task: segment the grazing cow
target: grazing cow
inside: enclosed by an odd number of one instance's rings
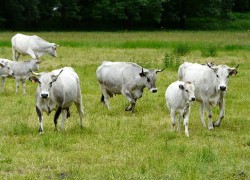
[[[33,71],[35,71],[39,70],[39,64],[42,62],[39,60],[31,60],[18,62],[9,60],[7,59],[0,59],[3,63],[4,62],[8,63],[11,70],[13,71],[14,75],[13,75],[16,80],[16,93],[18,92],[20,80],[22,82],[23,92],[25,95],[26,93],[26,82],[28,78],[29,78],[31,74],[30,69]],[[2,92],[4,91],[5,81],[6,75],[4,78],[2,75]]]
[[[180,132],[180,125],[182,117],[184,118],[185,134],[189,137],[188,125],[189,119],[190,109],[191,105],[191,101],[195,101],[195,94],[194,96],[195,87],[193,83],[189,82],[175,81],[169,85],[165,93],[166,102],[170,112],[172,124],[172,130],[174,130],[175,126],[175,117],[177,112],[179,117],[179,118],[177,130]]]
[[[56,49],[58,45],[54,43],[50,43],[35,35],[31,36],[20,34],[16,34],[16,35],[12,37],[11,41],[12,45],[12,48],[13,60],[18,61],[20,54],[25,55],[29,55],[33,58],[31,59],[39,59],[43,54],[47,53],[52,56],[55,57],[56,57]]]
[[[134,108],[136,104],[136,100],[142,97],[143,90],[146,86],[152,93],[156,93],[157,91],[155,84],[157,78],[156,74],[164,70],[146,69],[134,63],[126,62],[114,62],[104,61],[98,68],[96,72],[98,81],[101,89],[102,95],[101,101],[107,105],[108,109],[110,109],[109,101],[108,100],[108,96],[113,98],[113,95],[120,94],[124,95],[131,104],[124,110],[134,112]]]
[[[5,61],[7,59],[1,59],[0,57],[0,76],[3,77],[8,77],[6,76],[13,77],[14,75],[14,74],[11,68],[10,67],[9,63]]]
[[[204,116],[204,107],[206,108],[208,117],[208,129],[210,130],[220,125],[221,120],[224,118],[224,113],[225,105],[224,98],[226,94],[228,78],[237,74],[237,70],[236,70],[238,66],[234,68],[231,68],[225,65],[212,65],[214,66],[206,65],[202,65],[195,63],[186,62],[179,66],[178,72],[179,80],[184,81],[195,81],[195,94],[196,98],[200,103],[200,113],[201,121],[204,127],[206,127]],[[210,105],[214,107],[219,104],[220,114],[218,119],[214,124],[212,121],[212,113],[210,109]]]
[[[55,130],[57,129],[57,120],[60,114],[62,113],[61,129],[64,129],[64,123],[66,119],[70,116],[69,112],[69,108],[74,102],[76,106],[80,117],[80,126],[83,127],[83,117],[84,109],[82,103],[82,98],[80,86],[80,81],[78,76],[72,67],[64,67],[64,68],[55,70],[51,72],[36,73],[32,72],[35,76],[30,77],[30,81],[37,82],[39,83],[36,93],[36,111],[39,118],[39,125],[40,123],[39,134],[43,133],[43,117],[42,112],[45,111],[49,115],[52,111],[56,111],[54,118]]]

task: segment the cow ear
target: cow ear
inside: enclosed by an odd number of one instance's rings
[[[179,88],[182,90],[184,90],[184,86],[181,84],[180,83]]]
[[[238,72],[237,71],[235,68],[230,68],[229,70],[228,68],[229,74],[230,76],[234,76],[237,75]]]
[[[3,68],[5,65],[2,63],[0,63],[0,68]]]
[[[142,67],[142,72],[138,74],[142,77],[145,77],[146,75],[146,74],[143,70],[143,69]]]
[[[32,76],[28,79],[33,83],[40,83],[39,79],[37,77],[33,76]]]
[[[41,60],[37,60],[36,64],[40,64],[42,61]]]
[[[234,76],[237,74],[237,68],[239,67],[239,63],[235,68],[230,68],[228,69],[229,73],[229,75]]]

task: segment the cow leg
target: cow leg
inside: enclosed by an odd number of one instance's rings
[[[204,103],[201,102],[200,105],[200,114],[201,122],[204,128],[205,126],[206,128],[206,125],[204,117]]]
[[[108,101],[109,96],[107,90],[103,88],[101,88],[103,98],[102,96],[101,101],[103,99],[105,103],[109,110],[111,109],[110,106],[109,99]]]
[[[62,109],[62,119],[61,124],[61,128],[63,131],[65,126],[64,125],[67,118],[67,110],[66,109]]]
[[[2,92],[4,92],[5,81],[5,77],[2,77]]]
[[[69,108],[66,108],[67,114],[67,116],[65,117],[69,118],[70,117],[70,113]]]
[[[54,119],[55,131],[57,131],[57,124],[58,120],[57,122],[59,116],[60,116],[62,109],[62,107],[58,107],[58,108],[55,114]]]
[[[130,105],[124,110],[127,111],[132,111],[132,113],[134,113],[134,109],[136,102],[136,101],[132,96],[128,90],[124,90],[126,91],[122,91],[122,93],[127,99],[130,103]]]
[[[171,123],[172,123],[171,127],[171,131],[174,131],[175,129],[175,110],[171,109],[170,116],[171,114]]]
[[[18,93],[19,85],[20,81],[20,77],[16,77],[16,93]]]
[[[23,94],[26,94],[26,80],[22,80],[22,84]]]
[[[179,134],[180,132],[180,127],[181,129],[180,125],[181,127],[181,122],[183,115],[182,114],[178,114],[178,123],[177,130]]]
[[[186,114],[184,115],[184,119],[185,133],[187,137],[189,137],[189,133],[188,126],[189,122],[190,108],[192,106],[188,106],[190,107],[188,108]]]
[[[16,61],[16,51],[12,46],[12,55],[13,61]]]
[[[42,134],[43,132],[43,119],[42,112],[38,106],[36,106],[36,111],[38,116],[39,124],[39,134]]]
[[[207,102],[209,101],[204,101],[204,105],[207,111],[208,119],[208,129],[210,130],[214,129],[214,127],[212,121],[212,114],[209,103]]]
[[[75,102],[75,104],[77,108],[78,114],[79,112],[80,120],[80,127],[83,128],[83,123],[84,111],[84,107],[83,107],[81,99],[80,98],[78,102]]]
[[[225,103],[223,98],[219,103],[219,107],[220,111],[219,119],[214,123],[214,126],[217,127],[219,126],[221,121],[224,117],[225,111]]]

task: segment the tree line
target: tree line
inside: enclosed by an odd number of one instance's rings
[[[0,3],[0,29],[23,30],[98,30],[135,29],[139,28],[148,29],[163,28],[168,29],[172,28],[177,29],[182,29],[200,27],[200,22],[205,22],[208,20],[221,20],[226,21],[231,19],[234,12],[245,13],[250,11],[250,0],[2,0]]]

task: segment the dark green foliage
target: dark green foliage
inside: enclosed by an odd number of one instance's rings
[[[184,29],[216,29],[218,24],[221,29],[223,27],[219,21],[223,20],[226,24],[232,21],[234,18],[233,12],[243,12],[245,13],[250,11],[250,0],[238,0],[240,1],[232,0],[162,0],[83,0],[18,0],[5,0],[0,2],[0,29],[23,30],[54,30],[58,29],[62,30],[103,29],[115,30],[126,29],[139,29],[144,28],[157,29],[162,28],[167,29],[171,28]],[[211,19],[219,23],[210,24],[206,26],[207,22],[203,20]],[[199,21],[194,21],[195,19],[199,19]]]

